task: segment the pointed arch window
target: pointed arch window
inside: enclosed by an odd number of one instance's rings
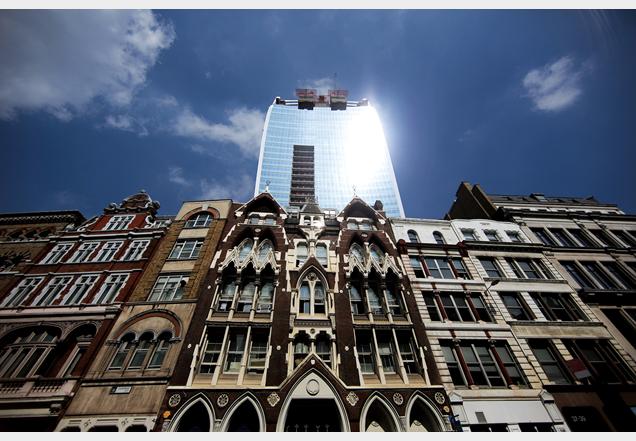
[[[239,246],[239,259],[240,261],[244,261],[252,250],[253,246],[253,240],[248,238],[243,241]]]
[[[407,234],[410,242],[413,243],[418,243],[419,241],[419,237],[417,233],[413,230],[408,230]]]
[[[299,299],[298,312],[301,314],[318,314],[322,315],[326,314],[326,291],[324,285],[318,278],[315,273],[310,273],[303,281],[299,289]]]
[[[362,247],[359,244],[355,243],[351,245],[349,252],[350,255],[355,257],[360,263],[364,264],[365,261],[364,254]]]
[[[384,253],[375,245],[371,245],[369,249],[371,258],[378,264],[381,265],[382,261],[384,257]]]
[[[260,263],[264,263],[267,259],[269,252],[273,250],[273,246],[271,240],[267,239],[261,243],[258,249],[257,256],[259,264]]]

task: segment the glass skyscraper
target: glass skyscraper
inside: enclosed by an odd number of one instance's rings
[[[329,96],[318,95],[312,90],[302,89],[297,92],[298,100],[282,100],[278,97],[268,109],[262,139],[255,190],[255,195],[267,189],[285,207],[290,205],[294,152],[313,148],[313,162],[314,168],[310,183],[317,203],[323,208],[341,210],[356,195],[371,205],[377,200],[382,201],[386,215],[396,217],[404,217],[403,208],[382,126],[376,111],[366,100],[356,102],[346,100],[346,91],[330,91]],[[294,166],[295,186],[302,185],[302,178],[298,179],[298,167]],[[297,205],[298,196],[294,196],[293,205]]]

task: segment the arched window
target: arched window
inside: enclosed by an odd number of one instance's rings
[[[417,233],[413,230],[408,230],[407,234],[410,242],[415,243],[419,243],[419,237]]]
[[[26,330],[17,332],[9,344],[0,349],[0,377],[5,378],[20,378],[27,377],[39,374],[45,369],[49,367],[44,362],[55,348],[57,344],[58,335],[51,330]]]
[[[248,238],[243,241],[239,246],[239,261],[243,261],[247,258],[253,247],[253,240]]]
[[[298,312],[301,314],[326,314],[326,293],[325,288],[321,281],[317,278],[316,274],[312,273],[302,281],[299,290],[299,299]]]
[[[384,254],[380,248],[375,245],[371,245],[369,249],[371,258],[372,258],[376,263],[381,264],[384,256]]]
[[[323,267],[327,267],[328,263],[328,250],[327,245],[323,243],[320,243],[316,245],[316,257],[319,262]]]
[[[331,365],[332,353],[332,348],[331,341],[329,337],[325,332],[321,332],[316,339],[316,354],[329,366]]]
[[[434,231],[433,233],[433,237],[437,244],[444,244],[446,243],[444,238],[441,232],[437,231]]]
[[[269,252],[273,250],[273,246],[271,240],[267,239],[261,243],[258,248],[257,256],[259,264],[260,263],[264,263],[266,260],[269,254]]]
[[[128,333],[122,337],[118,343],[117,350],[109,367],[110,370],[117,370],[122,369],[125,361],[132,347],[135,336],[133,333]]]
[[[134,370],[142,368],[149,352],[151,351],[153,337],[152,333],[146,332],[140,338],[137,344],[130,361],[128,365],[128,369]]]
[[[209,432],[211,427],[210,414],[206,406],[200,399],[193,404],[189,406],[185,412],[179,418],[178,424],[176,428],[177,432]]]
[[[308,336],[303,332],[299,333],[294,340],[293,344],[294,364],[294,368],[298,366],[307,356],[310,350],[310,344]]]
[[[170,341],[173,335],[169,332],[163,332],[159,337],[155,346],[154,351],[148,364],[148,369],[160,369],[162,365],[170,346]]]
[[[307,259],[308,251],[307,244],[304,242],[300,242],[296,247],[296,266],[302,266],[306,260]]]
[[[213,218],[213,216],[208,212],[200,212],[193,215],[187,220],[185,224],[185,228],[198,228],[209,227]]]
[[[364,264],[365,260],[364,257],[364,253],[362,248],[359,244],[355,243],[353,243],[350,248],[349,252],[350,256],[355,256],[360,263]]]

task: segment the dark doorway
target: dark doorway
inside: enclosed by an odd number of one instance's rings
[[[342,430],[339,411],[334,399],[296,399],[291,401],[288,411],[284,429],[287,432],[338,432]]]
[[[254,406],[251,402],[246,400],[238,407],[232,415],[227,431],[230,432],[256,432],[260,431],[260,426],[258,414]]]
[[[198,401],[190,407],[180,419],[177,428],[176,432],[210,432],[210,419],[208,411],[202,402]]]

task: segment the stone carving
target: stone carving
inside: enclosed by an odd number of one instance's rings
[[[278,394],[274,392],[273,392],[268,396],[267,400],[270,405],[270,406],[275,407],[280,400],[280,398]]]
[[[347,395],[346,399],[348,403],[352,406],[355,406],[359,400],[358,396],[353,392],[351,392]]]
[[[435,401],[440,404],[442,404],[445,402],[445,398],[444,394],[440,392],[436,392],[434,396]]]
[[[229,398],[227,394],[224,393],[220,395],[219,396],[217,400],[217,405],[222,408],[224,407],[228,404],[229,400]]]
[[[394,393],[393,396],[393,400],[395,404],[399,406],[403,404],[404,400],[403,396],[399,393]]]
[[[318,381],[314,379],[312,379],[308,381],[306,386],[306,390],[309,395],[314,396],[318,394],[320,390],[320,385]]]
[[[174,394],[170,396],[168,403],[169,406],[173,408],[179,405],[181,401],[181,395],[179,394]]]

